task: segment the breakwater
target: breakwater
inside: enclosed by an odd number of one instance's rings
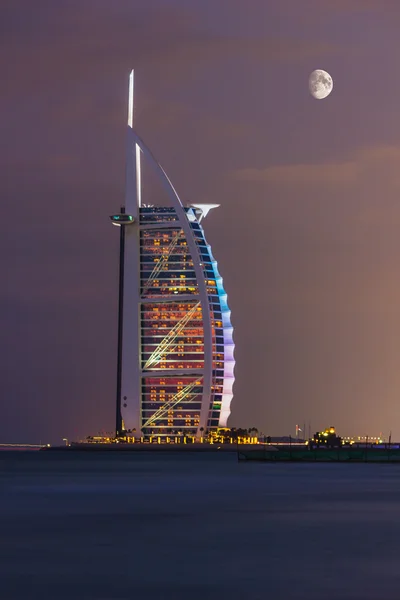
[[[389,463],[400,463],[400,449],[388,447],[367,447],[345,448],[341,447],[336,449],[322,448],[309,449],[287,446],[279,448],[266,445],[268,446],[245,449],[239,448],[238,455],[239,460],[250,461],[289,462],[344,462],[351,463],[360,462]]]

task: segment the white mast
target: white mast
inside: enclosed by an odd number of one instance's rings
[[[141,419],[141,412],[140,317],[140,248],[139,211],[141,204],[141,179],[140,148],[136,142],[135,133],[133,129],[134,121],[134,71],[132,70],[129,77],[126,167],[125,213],[133,218],[131,225],[124,227],[123,270],[123,288],[121,292],[123,296],[123,309],[121,349],[120,403],[122,419],[126,429],[136,429],[135,435],[140,437]]]
[[[134,102],[134,70],[132,70],[129,77],[129,86],[128,107],[128,126],[132,128],[133,128],[133,124]]]
[[[141,152],[139,147],[136,143],[134,146],[134,164],[131,166],[131,142],[130,129],[133,129],[134,121],[134,70],[132,70],[129,77],[128,113],[128,128],[127,175],[126,198],[125,208],[127,213],[132,214],[136,219],[138,215],[138,209],[141,205]]]

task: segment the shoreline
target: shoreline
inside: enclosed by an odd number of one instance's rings
[[[100,452],[104,451],[109,452],[185,452],[190,453],[203,452],[207,453],[224,452],[237,453],[238,451],[236,444],[182,444],[116,444],[74,443],[67,446],[50,446],[41,448],[40,451],[53,452],[75,452],[79,451],[88,452]],[[258,447],[254,445],[248,445],[245,450],[254,450]]]

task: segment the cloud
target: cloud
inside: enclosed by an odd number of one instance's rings
[[[353,162],[344,162],[342,163],[336,163],[316,165],[310,164],[284,165],[271,166],[263,169],[251,168],[246,168],[236,171],[234,175],[237,180],[248,182],[261,183],[266,182],[287,185],[294,185],[312,183],[316,185],[354,181],[357,170],[357,165]]]
[[[376,145],[378,146],[358,149],[348,160],[311,164],[274,165],[263,168],[242,168],[233,173],[234,178],[240,181],[259,183],[268,183],[286,186],[313,185],[317,186],[324,185],[337,185],[354,184],[372,178],[378,169],[385,178],[386,184],[388,174],[392,183],[400,184],[400,147],[396,146]]]
[[[280,14],[296,16],[301,13],[306,21],[311,21],[314,19],[329,18],[333,15],[343,15],[356,14],[364,12],[376,12],[385,17],[389,17],[394,14],[399,14],[400,10],[400,6],[396,0],[304,0],[300,3],[292,0],[279,0],[279,4],[276,4]]]
[[[395,12],[399,12],[399,6],[397,2],[392,0],[325,0],[323,4],[317,0],[311,0],[314,4],[316,8],[319,8],[324,11],[339,13],[374,11],[379,11],[381,14],[386,11]]]

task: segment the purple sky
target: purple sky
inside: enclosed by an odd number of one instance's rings
[[[310,422],[313,430],[333,424],[345,435],[400,435],[400,82],[398,75],[400,10],[397,0],[59,0],[0,0],[1,131],[0,166],[2,217],[0,224],[1,313],[0,441],[59,441],[65,436],[74,439],[114,427],[116,353],[118,237],[107,217],[123,202],[127,79],[130,68],[136,71],[137,129],[168,173],[184,202],[214,202],[222,205],[205,220],[206,233],[224,279],[235,329],[236,380],[230,425],[253,426],[272,434],[293,434],[296,423]],[[319,102],[308,93],[308,76],[314,68],[326,69],[334,78],[333,94]],[[144,185],[144,201],[151,202],[156,185],[150,179]]]

